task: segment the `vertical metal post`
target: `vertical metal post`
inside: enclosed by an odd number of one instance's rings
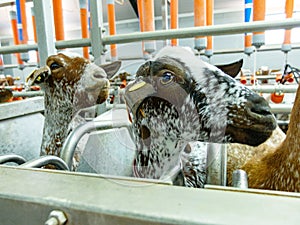
[[[168,30],[168,0],[162,0],[161,8],[162,20],[162,30]],[[168,43],[168,41],[166,40],[164,40],[164,45],[165,47]]]
[[[101,14],[102,12],[102,1],[94,0],[90,0],[90,5],[91,25],[91,41],[92,53],[94,57],[94,59],[102,64],[105,62],[105,58],[103,56],[104,51],[104,47],[102,43],[102,38],[103,18]]]
[[[3,57],[3,61],[6,65],[7,63],[8,65],[13,63],[13,57],[12,59],[13,55],[11,54],[4,54],[2,55]],[[4,47],[5,46],[9,46],[13,44],[14,43],[10,44],[9,41],[3,41],[2,39],[0,46]],[[6,69],[4,72],[4,74],[13,74],[13,69]]]
[[[226,182],[227,166],[227,152],[226,145],[224,144],[213,143],[209,143],[207,148],[207,184],[217,185],[226,186],[227,180]]]
[[[34,10],[36,22],[37,38],[38,44],[38,48],[41,66],[44,66],[46,64],[46,60],[48,56],[56,53],[54,37],[54,29],[52,21],[53,16],[52,5],[52,1],[50,0],[42,0],[44,1],[37,0],[33,0],[34,6]]]

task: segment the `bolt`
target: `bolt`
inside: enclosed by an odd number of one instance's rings
[[[50,212],[48,219],[45,223],[45,225],[62,225],[66,224],[67,220],[67,218],[64,212],[63,212],[59,210],[54,210]]]

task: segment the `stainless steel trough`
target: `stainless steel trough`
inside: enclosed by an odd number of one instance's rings
[[[42,139],[42,135],[44,122],[44,117],[42,113],[44,109],[44,101],[43,97],[35,97],[9,103],[0,104],[0,134],[1,138],[0,145],[0,155],[12,154],[16,154],[23,157],[27,160],[30,160],[39,157],[40,147]]]

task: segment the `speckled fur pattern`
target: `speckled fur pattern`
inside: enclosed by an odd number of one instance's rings
[[[228,142],[244,142],[248,144],[265,141],[271,135],[271,131],[275,128],[275,120],[269,110],[267,102],[256,94],[240,84],[217,68],[205,63],[189,52],[180,48],[170,47],[169,49],[161,51],[153,60],[142,65],[138,71],[136,76],[144,77],[145,81],[151,82],[156,89],[158,98],[153,96],[145,99],[138,109],[136,118],[134,118],[134,130],[137,140],[136,170],[144,177],[160,179],[169,173],[173,173],[173,169],[181,163],[180,154],[188,142],[197,140],[207,142],[223,143]],[[183,90],[172,92],[170,81],[163,89],[159,86],[165,71],[171,73],[173,81],[178,83]],[[202,187],[204,178],[200,179],[189,179],[194,176],[185,175],[185,186]],[[188,166],[193,165],[193,159],[198,160],[191,153],[191,157],[185,156],[191,163],[184,163],[183,171],[193,171]],[[257,140],[260,135],[251,137],[254,130],[262,134],[268,130],[269,134],[261,137],[261,141]],[[251,108],[255,104],[260,105],[262,113],[252,112]],[[200,165],[200,171],[206,166]],[[163,98],[160,93],[166,93]],[[187,93],[185,96],[179,93]],[[269,118],[264,120],[265,116]]]
[[[46,66],[40,69],[30,76],[28,79],[29,84],[39,84],[43,89],[45,94],[44,98],[45,104],[45,119],[41,151],[41,155],[55,155],[59,156],[64,142],[71,130],[72,130],[82,122],[81,120],[74,119],[74,117],[79,110],[105,101],[108,95],[109,81],[108,82],[106,71],[98,66],[81,57],[69,57],[63,54],[59,54],[48,57]],[[79,160],[82,149],[77,149],[75,154],[76,162]]]

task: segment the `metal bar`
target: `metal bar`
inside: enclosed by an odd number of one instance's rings
[[[48,155],[44,156],[39,157],[41,158],[31,160],[21,165],[20,166],[20,167],[25,168],[41,168],[47,165],[52,165],[56,167],[56,169],[63,170],[69,170],[69,168],[65,162],[60,158],[56,156],[52,155]]]
[[[127,127],[131,126],[131,124],[127,121],[91,121],[80,125],[73,130],[69,135],[65,141],[63,145],[61,153],[61,157],[67,164],[70,169],[72,166],[72,161],[76,147],[78,143],[83,135],[94,131],[100,130],[104,130],[116,128]]]
[[[100,60],[100,64],[103,64],[105,59],[102,56],[104,48],[102,41],[103,31],[102,32],[103,26],[102,7],[102,1],[92,0],[90,0],[90,4],[91,24],[92,24],[91,29],[91,41],[92,53],[95,59],[96,60]]]
[[[276,51],[281,50],[281,46],[279,45],[265,45],[256,50],[258,51],[256,52],[261,52]],[[223,49],[225,50],[220,50],[214,51],[214,54],[229,54],[244,53],[244,50],[242,49],[227,49],[229,50]],[[300,49],[300,45],[294,45],[293,43],[292,50]],[[200,55],[204,55],[204,53],[200,52]]]
[[[37,0],[33,0],[34,6],[34,11],[36,23],[36,27],[38,43],[38,48],[40,61],[39,61],[42,67],[46,64],[46,60],[49,55],[52,55],[56,53],[56,50],[54,46],[54,34],[53,19],[52,0],[42,0],[44,1]]]
[[[33,97],[40,96],[44,96],[44,92],[42,91],[21,91],[23,92],[14,91],[13,94],[14,97]]]
[[[295,93],[297,91],[298,87],[298,85],[282,85],[278,86],[272,85],[254,85],[250,86],[246,86],[250,89],[256,92],[263,93],[272,93],[279,90],[283,92],[284,93]]]
[[[17,163],[19,165],[25,163],[26,161],[23,157],[15,154],[6,154],[8,155],[4,155],[0,156],[0,164],[4,164],[10,162]]]
[[[0,166],[0,173],[1,179],[6,182],[0,182],[0,212],[1,224],[10,225],[37,225],[44,224],[48,217],[50,212],[58,209],[65,213],[68,220],[67,224],[88,224],[131,225],[186,224],[192,225],[209,224],[236,224],[251,225],[270,224],[274,225],[285,224],[298,224],[300,219],[299,209],[300,205],[300,193],[293,193],[246,189],[227,188],[218,186],[213,189],[197,189],[177,187],[168,185],[157,184],[143,180],[126,178],[104,176],[93,174],[74,173],[63,171],[32,169],[24,169],[17,167]]]
[[[270,106],[271,108],[271,112],[274,113],[290,113],[293,107],[293,105],[291,104],[272,104],[271,102]]]
[[[5,64],[7,65],[3,65],[2,68],[5,69],[20,68],[20,65],[18,64]],[[21,66],[23,69],[27,67],[35,67],[39,66],[35,63],[29,64],[25,63],[27,64],[22,64],[22,66]]]
[[[32,50],[38,50],[38,45],[36,44],[19,44],[21,45],[8,46],[0,47],[0,54],[6,54],[15,53],[26,52]]]
[[[226,165],[227,159],[227,152],[226,145],[222,144],[212,143],[208,143],[207,156],[207,165],[206,163],[207,171],[207,184],[218,185],[226,186],[227,180],[226,182],[227,163]]]
[[[300,26],[300,19],[290,19],[284,21],[266,22],[238,23],[223,25],[215,25],[207,27],[198,27],[184,28],[173,30],[165,30],[149,32],[135,32],[131,34],[123,34],[103,37],[103,44],[122,43],[126,43],[144,40],[164,40],[172,38],[188,38],[200,35],[214,35],[237,34],[242,33],[245,31],[250,32],[254,30],[265,30],[276,29],[291,28]],[[100,27],[94,30],[92,38],[70,40],[66,41],[59,41],[55,42],[56,48],[60,49],[67,48],[91,46],[96,45],[96,48],[100,48],[94,53],[101,52],[103,52],[103,48],[99,42],[101,34],[100,33]],[[10,46],[0,47],[0,54],[5,54],[23,52],[31,50],[37,50],[38,48],[37,44],[26,45]],[[234,50],[223,50],[215,51],[214,54],[244,53],[244,49],[238,49]],[[258,52],[280,50],[281,46],[262,46],[258,51]],[[292,49],[300,49],[300,46],[293,46]],[[101,57],[100,53],[96,56]],[[97,39],[94,41],[93,41],[95,37]]]
[[[173,30],[144,32],[134,32],[130,34],[123,34],[111,36],[107,36],[103,37],[102,41],[104,45],[112,44],[117,43],[126,43],[139,41],[144,40],[164,40],[172,38],[189,38],[197,36],[214,36],[223,35],[245,33],[245,32],[262,31],[276,29],[289,29],[294,28],[300,26],[300,19],[287,19],[282,21],[274,21],[271,23],[268,21],[261,21],[245,23],[235,23],[223,25],[216,25],[212,26],[200,27],[182,28]]]
[[[44,98],[42,97],[32,97],[34,98],[30,98],[19,101],[15,101],[3,104],[0,104],[0,121],[3,120],[21,116],[34,113],[39,113],[44,111]]]
[[[82,47],[91,46],[91,39],[89,38],[85,38],[81,39],[77,39],[69,40],[59,41],[55,42],[55,47],[58,49],[71,48]]]

